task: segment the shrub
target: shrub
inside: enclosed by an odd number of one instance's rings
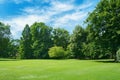
[[[61,59],[65,58],[65,55],[66,53],[62,47],[53,46],[55,47],[51,47],[48,52],[50,58],[57,59]]]
[[[116,62],[120,62],[120,49],[118,49],[118,51],[116,53]]]

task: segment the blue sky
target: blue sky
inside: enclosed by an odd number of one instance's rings
[[[43,22],[47,24],[48,26],[52,26],[54,28],[59,27],[63,28],[67,30],[71,33],[76,25],[78,25],[78,24],[84,27],[86,26],[83,23],[83,21],[87,18],[88,14],[88,12],[92,12],[97,4],[100,0],[0,0],[0,21],[6,24],[12,25],[11,26],[11,31],[14,38],[19,38],[23,29],[26,24],[32,25],[35,22]]]

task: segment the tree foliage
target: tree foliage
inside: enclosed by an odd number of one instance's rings
[[[82,27],[78,25],[79,26],[76,26],[74,31],[73,32],[73,33],[70,38],[70,43],[69,48],[71,49],[69,49],[72,54],[75,58],[83,58],[84,56],[83,52],[82,51],[82,46],[83,44],[86,40],[86,33]]]
[[[10,42],[10,37],[11,33],[10,30],[10,26],[8,25],[6,25],[0,22],[0,57],[8,57],[9,56],[7,51],[9,42]]]
[[[19,50],[20,56],[22,58],[29,58],[27,59],[33,58],[32,49],[31,45],[32,47],[32,42],[31,41],[32,37],[30,31],[31,33],[29,26],[30,25],[26,25],[22,33],[22,37],[21,38]]]
[[[69,32],[66,30],[61,28],[57,28],[53,30],[53,41],[55,46],[60,46],[64,48],[66,50],[69,43]]]
[[[29,28],[29,25],[26,25],[22,33],[22,36],[19,42],[19,39],[18,42],[15,40],[10,39],[10,26],[8,25],[6,25],[0,22],[0,57],[14,57],[18,56],[21,58],[41,58],[39,59],[47,58],[51,57],[49,58],[62,58],[67,56],[67,58],[87,59],[109,58],[115,58],[116,61],[119,61],[119,57],[120,39],[120,0],[101,0],[96,7],[95,10],[88,15],[88,17],[85,22],[86,22],[87,26],[85,29],[78,25],[75,28],[72,34],[70,36],[68,31],[64,29],[60,28],[56,28],[54,29],[48,26],[44,23],[40,22],[36,22],[32,25]],[[19,49],[18,51],[18,47],[19,45]],[[49,50],[49,55],[48,53]],[[20,41],[20,45],[19,43]]]
[[[120,32],[119,34],[120,30],[120,18],[119,20],[120,16],[120,1],[118,0],[101,0],[94,11],[91,13],[90,14],[86,21],[87,21],[87,22],[89,29],[89,37],[91,37],[92,41],[93,39],[96,45],[97,46],[99,46],[103,48],[101,49],[108,50],[115,56],[115,54],[117,50],[120,45]],[[100,48],[99,50],[101,50]]]
[[[50,58],[56,59],[60,59],[65,58],[65,54],[66,56],[64,49],[61,47],[53,46],[55,47],[52,47],[50,48],[48,53],[49,53]]]
[[[34,58],[48,58],[49,56],[48,55],[48,51],[50,47],[51,47],[53,42],[52,43],[52,39],[51,36],[52,38],[51,31],[52,33],[52,28],[48,26],[41,22],[39,23],[35,23],[31,26],[30,30],[31,28],[32,42],[32,46]]]
[[[18,56],[19,46],[20,40],[18,39],[11,39],[8,45],[7,52],[9,56],[9,58],[17,58],[18,57],[17,54]]]

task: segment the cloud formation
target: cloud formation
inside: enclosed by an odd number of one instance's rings
[[[28,7],[30,6],[21,9],[21,15],[12,17],[13,18],[6,19],[2,19],[3,22],[8,24],[11,25],[11,30],[12,34],[14,37],[15,38],[19,38],[22,31],[25,25],[28,24],[30,25],[34,23],[35,22],[43,22],[50,26],[55,27],[61,27],[66,29],[71,32],[75,26],[79,24],[83,26],[83,22],[86,18],[88,16],[88,12],[92,11],[95,6],[94,0],[93,2],[90,2],[87,0],[81,4],[79,5],[77,5],[73,2],[76,0],[67,0],[63,2],[58,0],[53,1],[49,0],[45,0],[41,2],[42,4],[49,3],[49,6],[46,5],[41,7],[42,6],[36,5],[37,6],[32,6]],[[20,4],[21,2],[22,1],[32,2],[33,0],[14,0],[15,3]],[[39,3],[40,0],[38,0]]]

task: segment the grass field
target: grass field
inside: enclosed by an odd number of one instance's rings
[[[107,61],[95,60],[18,60],[4,59],[0,59],[0,80],[120,80],[120,65],[119,63],[115,63]]]

